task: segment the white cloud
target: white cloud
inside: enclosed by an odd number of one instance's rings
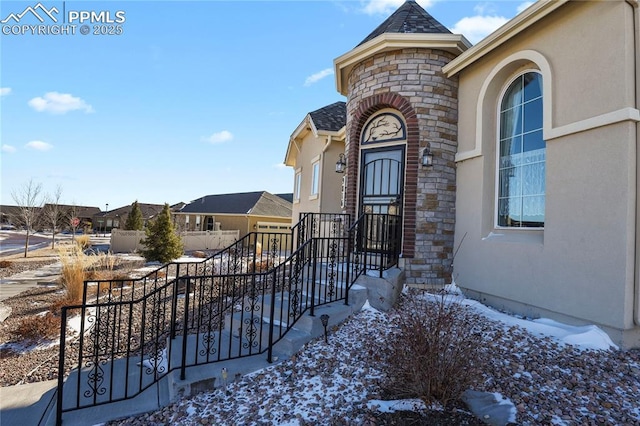
[[[507,18],[500,16],[474,16],[470,17],[466,17],[457,22],[451,30],[455,34],[462,34],[470,41],[475,44],[504,24],[509,20]]]
[[[42,141],[34,140],[36,141],[31,141],[26,144],[25,147],[33,150],[42,151],[48,151],[52,149],[53,145],[50,144]]]
[[[313,74],[305,79],[304,86],[309,86],[313,84],[326,77],[334,74],[334,72],[332,68],[327,68],[323,70]]]
[[[12,153],[16,152],[16,148],[10,145],[3,144],[0,151],[8,153]]]
[[[276,163],[274,166],[274,168],[279,169],[279,170],[288,169],[288,166],[283,163]]]
[[[8,87],[3,87],[1,88],[0,89],[0,96],[5,96],[10,94],[12,89]]]
[[[478,15],[482,15],[495,14],[495,6],[494,4],[489,2],[484,2],[486,3],[478,3],[478,4],[474,6],[474,12]]]
[[[535,3],[535,1],[528,1],[521,3],[517,8],[517,12],[520,13]]]
[[[48,92],[42,97],[37,97],[30,100],[27,104],[39,112],[48,112],[54,114],[64,114],[70,111],[81,110],[88,114],[94,112],[92,107],[79,97],[75,97],[70,94],[66,94],[57,92]]]
[[[372,15],[389,15],[401,6],[406,0],[368,0],[363,2],[362,10],[365,14]],[[425,9],[433,5],[436,0],[420,0],[416,2]]]
[[[204,141],[213,144],[221,143],[231,141],[233,138],[233,134],[226,130],[224,130],[213,134],[208,137],[203,138]]]

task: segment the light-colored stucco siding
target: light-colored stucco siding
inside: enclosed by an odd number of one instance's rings
[[[341,211],[340,207],[341,187],[341,179],[343,175],[335,172],[335,166],[339,153],[344,153],[344,142],[334,139],[323,153],[329,136],[320,135],[316,137],[310,130],[297,144],[300,149],[295,158],[294,170],[301,173],[300,188],[300,196],[299,200],[294,199],[292,211],[292,224],[298,223],[300,213],[313,212],[336,213]],[[314,161],[319,161],[320,167],[320,178],[317,197],[311,194]],[[295,195],[295,185],[293,189]]]
[[[499,306],[532,315],[551,314],[570,320],[591,322],[618,330],[633,328],[633,313],[637,123],[633,120],[614,120],[605,126],[593,126],[593,118],[635,108],[633,8],[628,2],[571,2],[480,60],[461,71],[459,97],[459,153],[474,153],[457,164],[457,188],[455,246],[459,247],[454,263],[454,277],[460,286]],[[495,228],[496,117],[500,93],[514,74],[535,67],[526,57],[543,57],[550,72],[551,93],[545,92],[545,108],[551,107],[551,121],[544,124],[547,137],[545,227],[543,231],[500,230]],[[533,52],[518,59],[518,52]]]
[[[345,174],[336,173],[335,169],[340,153],[344,154],[344,142],[340,141],[333,141],[323,154],[322,169],[322,189],[320,193],[321,200],[320,209],[321,213],[339,213],[343,210],[340,205],[342,186],[342,179]]]

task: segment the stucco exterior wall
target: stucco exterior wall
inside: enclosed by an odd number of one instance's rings
[[[216,216],[216,221],[220,223],[220,230],[226,231],[227,230],[240,230],[240,239],[248,233],[252,231],[249,226],[249,222],[246,216],[233,215],[227,214],[220,214]]]
[[[313,212],[336,213],[340,212],[341,184],[342,175],[335,172],[335,165],[339,154],[344,152],[344,142],[339,140],[333,140],[327,149],[323,152],[328,140],[328,136],[319,135],[317,138],[310,130],[300,141],[296,141],[300,150],[295,158],[295,173],[301,172],[300,191],[300,198],[295,200],[295,178],[294,182],[294,198],[292,210],[292,224],[298,223],[300,213]],[[313,173],[313,161],[320,161],[320,169],[319,192],[317,196],[312,196],[311,192]]]
[[[455,165],[454,158],[457,148],[457,77],[449,78],[442,73],[442,68],[455,56],[450,52],[428,49],[402,49],[377,54],[355,66],[348,78],[347,125],[346,150],[348,154],[348,169],[347,212],[355,216],[358,212],[358,200],[357,191],[359,179],[360,133],[367,119],[380,110],[390,108],[399,112],[407,125],[406,166],[405,170],[403,247],[402,253],[406,270],[406,279],[409,284],[423,284],[440,285],[450,282],[452,261],[455,205]],[[434,166],[429,169],[419,167],[419,156],[424,147],[429,147],[434,156]]]
[[[576,323],[584,322],[595,323],[607,329],[615,340],[627,346],[640,345],[640,332],[633,322],[633,303],[636,233],[636,167],[637,121],[624,118],[623,112],[636,108],[633,29],[633,9],[627,2],[569,2],[560,9],[460,73],[459,148],[457,168],[456,234],[455,245],[459,250],[456,255],[454,273],[457,284],[471,294],[496,306],[534,316],[545,315]],[[495,228],[497,112],[501,92],[516,74],[527,69],[541,70],[544,81],[544,134],[546,141],[546,202],[544,231]]]
[[[320,212],[325,213],[341,213],[343,209],[341,206],[342,180],[344,175],[340,173],[336,173],[335,168],[340,154],[344,154],[344,141],[333,141],[323,154],[322,161],[321,183],[322,189],[320,193],[321,198],[320,205]]]

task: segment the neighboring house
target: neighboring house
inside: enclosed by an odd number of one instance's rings
[[[241,238],[251,232],[257,231],[266,232],[289,232],[291,225],[291,203],[285,199],[286,195],[277,196],[264,191],[256,192],[208,195],[195,200],[185,205],[178,211],[174,215],[178,229],[189,231],[224,230],[239,230]]]
[[[284,163],[295,170],[292,219],[296,223],[301,212],[313,212],[336,213],[342,211],[342,183],[345,175],[336,172],[336,162],[344,160],[344,151],[346,112],[346,102],[337,102],[307,114],[290,137]]]
[[[68,205],[60,204],[56,206],[55,204],[47,203],[42,208],[43,214],[46,216],[49,210],[57,207],[61,220],[61,228],[59,231],[71,230],[73,228],[71,221],[77,219],[75,228],[82,231],[83,230],[87,232],[92,229],[93,217],[101,212],[99,207]],[[51,227],[46,220],[43,220],[41,226],[45,228]]]
[[[575,324],[596,323],[623,347],[640,346],[640,249],[640,210],[638,206],[638,145],[640,137],[640,22],[638,1],[556,1],[535,3],[474,47],[461,35],[453,34],[412,0],[405,3],[356,47],[334,61],[338,92],[346,96],[346,191],[344,211],[354,217],[366,212],[399,215],[402,221],[402,257],[399,264],[411,285],[445,285],[454,280],[468,295],[499,308],[535,317],[544,316]],[[301,169],[300,189],[310,186],[310,158],[302,155],[306,140],[314,141],[310,116],[295,130],[288,148],[286,164]],[[322,180],[320,191],[339,192],[341,184]],[[300,212],[317,206],[300,205]]]
[[[93,217],[101,211],[98,207],[59,204],[57,206],[61,219],[59,232],[72,229],[71,221],[74,217],[78,219],[76,229],[81,230],[90,230]],[[18,206],[1,205],[0,208],[0,222],[5,226],[11,225],[19,227],[21,220],[21,212]],[[37,207],[37,220],[35,226],[36,230],[47,229],[51,226],[43,216],[49,209],[53,208],[53,204],[47,203],[41,207]]]
[[[132,205],[127,205],[122,207],[121,207],[94,215],[93,226],[96,233],[109,232],[114,228],[118,228],[122,229],[132,208]],[[164,207],[164,204],[153,204],[137,203],[140,209],[144,220],[144,226],[147,226],[148,221],[161,212]],[[171,206],[171,211],[174,212],[180,209],[185,203],[178,203]]]
[[[0,205],[0,224],[5,228],[16,228],[21,226],[20,223],[21,221],[19,220],[21,213],[20,207],[16,206],[8,205]],[[38,206],[38,212],[40,209]]]

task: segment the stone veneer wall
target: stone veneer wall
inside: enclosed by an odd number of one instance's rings
[[[407,284],[443,285],[451,282],[453,255],[456,180],[455,167],[455,155],[457,148],[457,78],[449,79],[443,73],[441,68],[456,56],[445,51],[426,49],[403,49],[378,54],[356,65],[349,76],[348,86],[346,151],[349,165],[358,164],[360,134],[367,119],[377,111],[386,108],[394,108],[402,114],[407,126],[407,136],[403,246],[403,253]],[[347,211],[355,218],[358,183],[357,168],[349,166],[348,170]],[[419,165],[421,150],[428,146],[434,156],[434,166],[428,170]]]

